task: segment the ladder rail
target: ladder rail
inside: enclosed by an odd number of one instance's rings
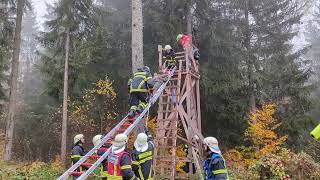
[[[115,133],[117,129],[119,129],[124,122],[125,122],[128,115],[119,122],[109,133],[103,137],[99,144],[98,144],[93,148],[84,156],[76,163],[70,167],[67,171],[58,178],[58,180],[65,180],[70,176],[70,172],[72,172],[76,170],[77,168],[81,166],[81,164],[88,160],[90,156],[94,154],[98,148],[102,147],[103,144]]]
[[[120,123],[119,123],[105,136],[103,138],[98,145],[97,145],[92,149],[83,157],[76,163],[72,166],[63,174],[57,179],[60,180],[65,180],[69,177],[71,172],[75,171],[77,168],[81,166],[81,164],[88,160],[90,156],[94,154],[96,151],[96,149],[100,148],[110,137],[116,133],[117,129],[119,129],[122,125],[127,119],[128,115],[127,115],[122,119]],[[128,135],[140,122],[143,118],[144,116],[149,110],[152,105],[156,103],[157,100],[163,92],[166,86],[170,80],[174,73],[176,69],[176,67],[169,73],[167,81],[163,83],[150,100],[143,112],[138,116],[134,123],[129,126],[124,133],[124,134]],[[109,148],[100,158],[93,163],[91,167],[82,174],[82,175],[77,179],[82,180],[88,177],[101,163],[107,157],[111,150],[111,148]]]

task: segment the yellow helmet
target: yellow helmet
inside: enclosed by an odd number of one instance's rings
[[[181,42],[179,41],[183,38],[183,34],[178,34],[176,39],[178,43],[179,42]]]

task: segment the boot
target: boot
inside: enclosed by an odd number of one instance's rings
[[[129,110],[128,114],[128,118],[134,118],[135,116],[135,111],[131,109],[132,110]]]
[[[144,108],[140,106],[138,106],[136,113],[139,114],[141,114],[143,112]]]

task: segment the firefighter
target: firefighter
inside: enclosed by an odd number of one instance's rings
[[[71,158],[72,162],[72,164],[74,164],[78,162],[82,156],[84,156],[86,153],[83,147],[83,145],[85,142],[84,136],[83,134],[79,134],[74,137],[72,152]],[[74,171],[79,172],[83,172],[85,167],[80,166]],[[73,179],[76,179],[80,176],[78,175],[73,175]]]
[[[206,160],[204,160],[203,166],[205,173],[205,180],[229,180],[226,164],[224,159],[219,148],[217,139],[213,137],[208,137],[204,139],[205,149],[208,155]]]
[[[134,150],[132,155],[133,165],[132,167],[135,174],[140,180],[152,180],[153,178],[153,165],[152,167],[153,161],[153,155],[154,145],[152,140],[152,136],[150,134],[148,130],[146,130],[145,133],[140,133],[134,143]]]
[[[200,54],[198,49],[193,45],[192,41],[192,37],[190,35],[186,34],[178,34],[176,39],[178,43],[180,43],[184,50],[186,50],[187,46],[188,42],[189,43],[192,49],[192,52],[195,60],[199,61],[200,59]]]
[[[107,163],[106,165],[107,160],[105,159],[101,162],[100,171],[100,176],[102,179],[103,180],[107,180]],[[92,142],[94,146],[94,147],[98,145],[101,141],[101,140],[103,137],[103,135],[97,135],[93,137]],[[106,152],[102,150],[98,150],[97,153],[97,155],[101,156]],[[111,145],[105,144],[100,147],[102,148],[109,148],[110,146]]]
[[[176,55],[175,52],[170,45],[166,45],[165,48],[164,52],[163,53],[163,57],[165,60],[165,64],[167,69],[169,70],[173,68],[174,68],[174,67],[176,64],[176,58],[175,60]]]
[[[136,113],[138,114],[142,112],[145,108],[147,105],[147,101],[149,92],[154,86],[156,82],[152,80],[152,76],[150,68],[148,66],[145,66],[138,68],[138,72],[134,73],[134,77],[128,81],[128,87],[130,91],[130,109],[128,113],[128,117],[131,118],[135,117]]]
[[[108,156],[107,161],[107,179],[122,180],[138,180],[134,174],[131,167],[131,158],[127,150],[126,146],[128,138],[125,134],[117,134],[112,144],[111,148],[111,152]]]

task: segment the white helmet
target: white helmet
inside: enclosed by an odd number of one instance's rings
[[[171,50],[173,48],[169,45],[165,45],[165,48],[163,49],[167,50]]]
[[[128,138],[127,135],[123,134],[120,134],[116,135],[113,142],[113,146],[120,148],[125,146],[127,142]]]
[[[93,137],[92,142],[94,146],[98,145],[100,143],[103,136],[101,135],[97,135]]]
[[[74,138],[74,142],[73,140],[74,145],[80,142],[82,138],[83,140],[84,136],[83,134],[77,134]]]
[[[142,133],[138,134],[138,135],[134,143],[134,146],[137,151],[142,152],[146,151],[148,148],[148,137],[145,133]]]
[[[204,144],[208,146],[211,151],[217,153],[221,154],[221,152],[219,148],[217,139],[213,137],[206,137],[203,142]]]

